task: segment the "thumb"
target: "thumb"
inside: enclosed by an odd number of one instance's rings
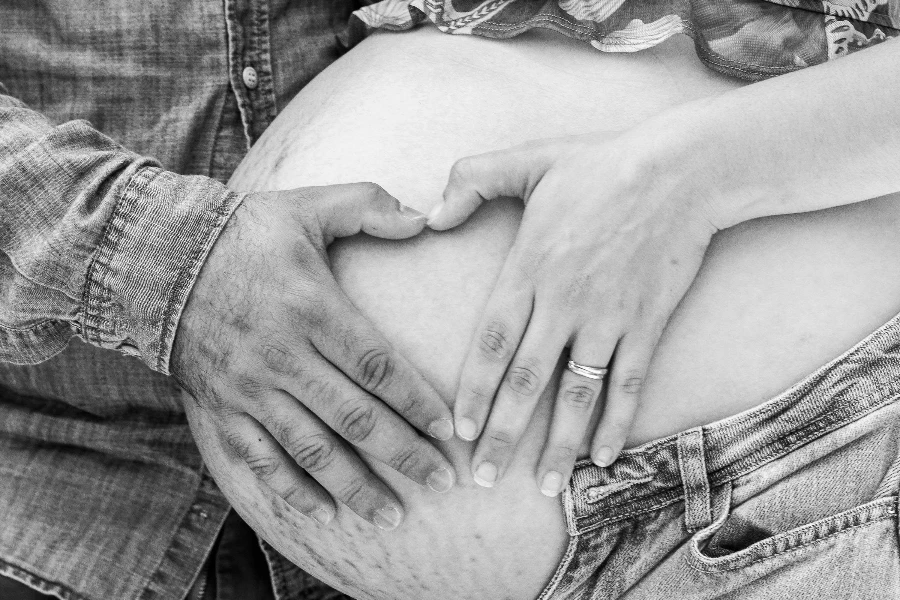
[[[443,202],[435,207],[428,215],[428,226],[435,230],[446,230],[461,224],[485,201],[503,197],[516,197],[526,201],[557,155],[558,145],[555,140],[532,142],[506,150],[498,151],[460,159],[453,165],[443,196]]]
[[[316,212],[327,243],[335,238],[351,236],[363,232],[376,237],[388,239],[404,239],[419,234],[424,228],[427,217],[422,213],[404,205],[378,185],[373,183],[355,183],[326,186],[317,189]]]

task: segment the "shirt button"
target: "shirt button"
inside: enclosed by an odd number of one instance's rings
[[[249,67],[245,67],[242,74],[243,82],[247,88],[251,89],[255,89],[258,84],[258,76],[256,71],[253,67],[247,66]]]

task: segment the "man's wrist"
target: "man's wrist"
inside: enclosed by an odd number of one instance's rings
[[[136,172],[123,190],[88,271],[84,294],[84,318],[82,335],[93,344],[138,356],[154,370],[168,374],[171,349],[180,316],[201,266],[228,219],[244,197],[212,179],[196,176],[182,176],[149,166]]]

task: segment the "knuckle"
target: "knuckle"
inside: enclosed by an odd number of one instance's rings
[[[590,272],[579,272],[570,279],[563,288],[562,295],[562,300],[566,306],[574,306],[583,304],[586,298],[593,287],[594,274]]]
[[[243,396],[249,398],[258,398],[268,387],[260,381],[255,376],[244,374],[239,374],[234,377],[233,384],[238,393]]]
[[[416,447],[409,445],[398,452],[391,458],[389,465],[395,470],[402,473],[414,473],[421,462],[421,455]]]
[[[511,433],[503,430],[491,430],[484,435],[491,443],[491,445],[497,448],[508,448],[514,446],[517,441]]]
[[[237,454],[240,457],[246,462],[250,454],[250,443],[242,436],[235,432],[228,432],[225,437],[226,441],[229,445]]]
[[[278,375],[285,376],[294,376],[300,373],[300,369],[294,356],[283,347],[271,344],[267,344],[260,349],[260,355],[264,365],[270,371]]]
[[[308,496],[306,492],[306,486],[299,482],[290,483],[283,491],[278,492],[278,495],[289,504],[295,508],[301,509],[305,511],[310,509]]]
[[[408,420],[417,417],[421,412],[422,407],[420,401],[413,395],[405,396],[405,399],[395,401],[392,407],[395,411],[404,416]]]
[[[473,404],[480,406],[489,405],[493,400],[495,394],[495,390],[490,390],[486,387],[480,384],[467,384],[463,386],[467,399]]]
[[[595,396],[595,390],[587,385],[579,384],[575,384],[566,388],[563,394],[563,402],[570,408],[580,411],[584,411],[591,407],[594,402]]]
[[[299,291],[299,284],[294,281],[295,287],[294,295],[303,296],[302,301],[302,305],[289,312],[289,325],[293,331],[304,332],[322,331],[329,325],[329,316],[327,304],[320,294],[313,294]]]
[[[493,320],[486,325],[479,338],[479,348],[483,356],[495,360],[503,360],[509,355],[510,339],[510,333],[508,327],[501,321]]]
[[[465,157],[460,159],[459,159],[452,165],[449,178],[452,183],[457,184],[462,184],[473,177],[475,173],[477,160],[473,157]]]
[[[337,421],[337,430],[341,437],[354,444],[358,444],[364,441],[371,435],[375,428],[377,420],[372,406],[355,402],[353,403],[348,403],[339,414]]]
[[[382,186],[373,182],[361,182],[358,184],[359,192],[374,201],[383,199],[387,199],[388,195]]]
[[[365,182],[360,184],[361,187],[360,191],[368,200],[370,207],[382,213],[397,212],[400,208],[400,202],[392,196],[380,185],[372,182]]]
[[[395,367],[394,362],[389,352],[382,348],[374,348],[365,352],[359,357],[357,367],[360,381],[364,388],[371,390],[378,390],[388,385],[392,379]]]
[[[361,478],[355,478],[345,483],[339,492],[339,497],[342,502],[348,506],[353,507],[359,507],[364,505],[368,487],[365,480]]]
[[[555,444],[550,451],[550,454],[552,458],[552,462],[557,464],[574,462],[577,458],[578,448],[565,443],[563,444]]]
[[[506,379],[507,386],[519,396],[528,397],[532,397],[540,392],[541,373],[539,369],[533,361],[529,363],[521,364],[515,366],[509,370]]]
[[[321,407],[330,406],[335,400],[338,393],[334,384],[325,379],[316,378],[309,381],[303,386],[304,393],[304,398],[298,398],[301,403],[315,405]]]
[[[296,438],[294,423],[284,418],[271,409],[265,410],[269,407],[261,406],[265,414],[262,421],[264,426],[275,439],[280,444],[285,448],[292,447]]]
[[[262,454],[253,454],[246,457],[245,460],[248,466],[257,477],[264,480],[271,478],[279,469],[280,463],[275,456],[260,453]]]
[[[298,439],[291,447],[289,451],[296,463],[305,471],[312,474],[323,471],[333,464],[335,456],[335,447],[332,441],[322,434],[317,434]]]
[[[622,393],[627,397],[636,398],[643,388],[644,379],[643,374],[635,370],[630,370],[624,374],[618,382],[618,386]]]

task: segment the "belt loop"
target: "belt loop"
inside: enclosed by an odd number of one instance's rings
[[[571,537],[579,535],[578,525],[576,516],[583,507],[583,501],[577,501],[578,493],[572,491],[572,486],[570,483],[563,491],[563,507],[565,515],[567,531]]]
[[[690,533],[703,528],[712,523],[711,499],[710,485],[707,476],[703,438],[703,429],[698,427],[679,434],[677,439],[678,461],[685,497],[685,527]]]

